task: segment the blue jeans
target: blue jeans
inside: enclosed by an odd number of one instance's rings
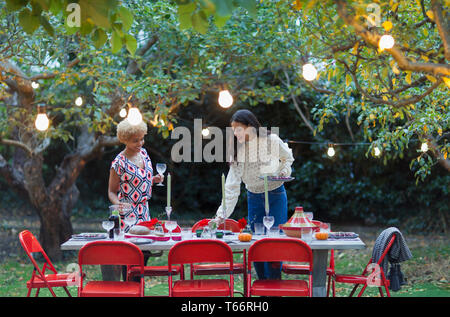
[[[273,227],[273,228],[278,227],[279,224],[283,224],[287,222],[288,207],[287,204],[287,197],[284,185],[283,185],[273,190],[268,192],[269,204],[269,215],[274,216],[275,221]],[[252,230],[254,230],[254,223],[263,223],[263,218],[265,215],[265,200],[264,193],[258,193],[258,194],[247,191],[248,213],[248,222],[251,226]],[[281,279],[281,262],[254,262],[254,266],[259,279]]]

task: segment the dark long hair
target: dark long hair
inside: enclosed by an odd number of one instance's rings
[[[257,136],[258,137],[262,136],[263,137],[270,135],[270,131],[264,128],[262,128],[260,123],[255,115],[249,110],[245,109],[242,109],[235,112],[232,116],[230,120],[230,126],[232,122],[240,123],[255,128]],[[231,138],[227,142],[229,147],[234,149],[233,154],[233,160],[237,162],[237,155],[238,143],[237,139],[233,134]]]

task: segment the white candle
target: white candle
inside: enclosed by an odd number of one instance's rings
[[[224,219],[226,216],[226,210],[225,193],[225,177],[223,173],[222,175],[222,208]]]
[[[171,175],[169,172],[167,178],[167,207],[170,207],[171,201]]]
[[[267,175],[265,175],[264,178],[264,183],[265,199],[265,211],[268,216],[269,213],[269,208],[268,191],[268,184]]]

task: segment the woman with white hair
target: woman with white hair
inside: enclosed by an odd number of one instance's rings
[[[120,142],[125,145],[125,149],[119,153],[113,161],[111,165],[108,190],[108,196],[112,204],[119,204],[130,203],[133,208],[125,216],[133,212],[136,220],[135,224],[142,221],[147,221],[151,220],[148,204],[151,195],[153,182],[163,182],[164,176],[153,176],[153,170],[151,160],[146,151],[143,147],[144,143],[144,138],[147,133],[147,125],[143,122],[137,125],[131,125],[126,118],[117,125],[117,136]],[[130,228],[126,227],[123,231],[127,232]]]

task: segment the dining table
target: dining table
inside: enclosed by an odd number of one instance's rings
[[[326,297],[326,292],[328,255],[330,250],[364,249],[366,246],[359,236],[354,238],[318,240],[314,238],[307,243],[312,248],[313,256],[313,297]],[[174,236],[173,239],[165,241],[163,239],[155,240],[149,239],[147,243],[142,239],[134,240],[137,238],[124,238],[123,241],[135,241],[137,246],[143,251],[160,252],[169,251],[173,245],[179,242],[181,238],[180,236]],[[244,255],[244,263],[246,263],[245,258],[245,254],[253,243],[260,239],[269,237],[266,235],[253,235],[251,241],[245,242],[238,241],[237,234],[229,234],[220,239],[229,245],[233,252],[243,251]],[[95,241],[95,239],[78,239],[72,238],[61,245],[61,250],[80,250],[83,246],[91,241]],[[276,238],[290,238],[281,232]],[[201,239],[194,236],[189,239]],[[136,242],[141,240],[141,243]]]

